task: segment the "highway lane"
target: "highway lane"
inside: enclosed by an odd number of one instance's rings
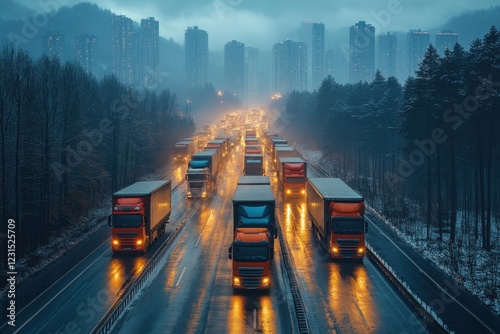
[[[165,268],[154,280],[134,306],[115,328],[114,332],[119,333],[250,333],[258,332],[267,333],[292,333],[286,298],[286,290],[281,275],[279,251],[277,251],[272,267],[273,280],[270,294],[254,291],[234,293],[231,284],[231,263],[228,257],[228,248],[232,241],[232,197],[235,191],[238,177],[241,175],[243,158],[241,146],[237,146],[223,171],[219,174],[217,195],[210,199],[204,200],[198,212],[187,222],[176,246],[172,250]]]
[[[367,212],[366,217],[370,224],[370,232],[367,238],[371,246],[397,273],[422,300],[433,309],[436,314],[456,333],[500,333],[500,319],[496,317],[481,303],[462,286],[454,283],[452,279],[431,264],[429,260],[424,259],[414,250],[393,232],[390,228],[371,212]]]
[[[288,244],[304,302],[310,327],[312,333],[427,333],[425,325],[421,324],[417,315],[401,298],[373,264],[366,257],[362,264],[350,261],[336,262],[331,261],[326,253],[320,246],[312,230],[311,223],[308,219],[305,198],[291,199],[282,200],[281,191],[276,197],[280,202],[278,210],[282,233],[284,233]],[[273,187],[277,193],[277,177],[272,177]],[[313,170],[309,169],[309,176],[316,176]]]
[[[28,290],[37,284],[29,283],[18,286],[22,296],[31,296],[31,302],[16,314],[16,327],[7,326],[3,325],[0,329],[1,333],[62,333],[89,332],[97,323],[114,302],[119,294],[128,283],[142,271],[148,260],[176,227],[188,210],[185,199],[186,193],[185,187],[181,186],[172,193],[172,204],[174,208],[165,234],[151,246],[146,255],[125,255],[113,256],[110,246],[110,241],[107,237],[86,257],[80,262],[71,267],[66,266],[50,268],[54,270],[50,277],[57,275],[61,277],[42,292]],[[178,184],[182,179],[179,172],[181,166],[174,166],[167,173],[172,175],[173,184]],[[112,232],[108,229],[109,237]]]

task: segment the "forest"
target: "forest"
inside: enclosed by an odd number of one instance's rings
[[[434,247],[446,255],[444,261],[454,277],[459,280],[468,272],[485,270],[494,287],[499,285],[500,249],[500,118],[500,34],[494,26],[485,36],[472,42],[467,52],[459,43],[440,57],[430,44],[417,72],[402,85],[393,77],[385,78],[377,71],[374,81],[340,85],[331,77],[326,78],[318,90],[313,92],[293,92],[286,96],[284,110],[277,122],[284,136],[322,151],[321,165],[328,167],[331,174],[347,181],[365,197],[374,208],[397,228],[413,238],[422,250]],[[481,260],[481,250],[492,256]],[[491,297],[497,298],[498,289],[493,289]]]
[[[185,113],[172,92],[165,90],[158,92],[134,89],[122,85],[112,76],[97,80],[73,62],[63,63],[45,56],[34,61],[26,51],[9,46],[2,50],[0,56],[0,155],[0,170],[2,189],[0,196],[0,209],[2,222],[12,219],[16,225],[16,257],[22,258],[63,231],[73,230],[82,231],[86,223],[83,219],[90,210],[110,203],[111,193],[135,181],[149,173],[153,173],[170,161],[171,149],[175,142],[194,133],[194,123],[191,117]],[[6,263],[5,252],[2,252],[2,273]],[[2,223],[2,233],[6,233],[7,223]],[[2,249],[6,249],[6,238],[2,238]]]

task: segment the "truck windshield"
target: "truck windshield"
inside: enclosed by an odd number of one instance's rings
[[[140,214],[127,214],[123,215],[113,215],[113,227],[120,228],[136,228],[142,226],[142,218]]]
[[[268,246],[236,246],[236,244],[233,248],[233,257],[235,261],[240,262],[261,262],[268,261],[269,254],[268,251]]]
[[[333,233],[338,234],[360,234],[364,233],[364,220],[358,218],[354,219],[332,218],[332,229]]]

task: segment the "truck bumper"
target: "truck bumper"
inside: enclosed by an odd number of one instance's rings
[[[237,276],[233,276],[232,281],[232,285],[234,289],[245,289],[249,290],[252,289],[269,290],[271,283],[271,276],[255,277]]]

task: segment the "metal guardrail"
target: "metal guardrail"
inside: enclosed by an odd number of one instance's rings
[[[440,333],[453,333],[439,316],[433,311],[431,307],[424,302],[417,294],[412,291],[408,284],[401,279],[388,263],[381,258],[368,243],[366,243],[367,253],[368,257],[376,264],[395,286],[426,321],[430,325]]]
[[[304,306],[301,295],[295,275],[292,269],[291,263],[288,255],[287,248],[285,245],[285,241],[282,233],[278,233],[282,255],[282,257],[285,267],[290,285],[291,291],[294,307],[295,316],[296,316],[299,333],[304,334],[310,333],[310,329],[308,323]]]
[[[151,259],[147,264],[145,269],[140,273],[138,277],[134,280],[123,290],[122,294],[94,328],[92,331],[93,334],[102,334],[109,333],[110,331],[121,316],[134,299],[137,294],[143,287],[154,272],[158,265],[163,259],[163,254],[171,243],[178,235],[185,223],[187,219],[194,211],[195,207],[189,214],[185,216],[181,222],[169,236],[159,249],[155,252]]]

